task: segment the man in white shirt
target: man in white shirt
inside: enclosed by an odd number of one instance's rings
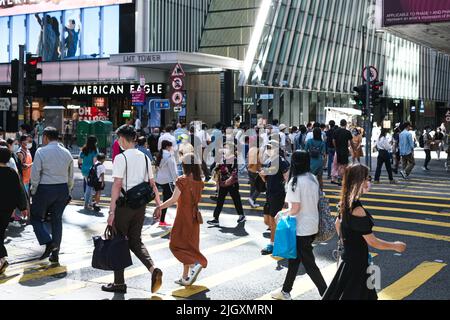
[[[389,179],[391,184],[395,184],[396,182],[393,177],[390,159],[390,153],[392,153],[392,145],[389,139],[388,134],[388,130],[383,128],[380,133],[376,145],[378,152],[377,164],[375,176],[375,184],[379,184],[380,182],[381,171],[383,164],[384,164],[388,173]]]
[[[130,208],[126,202],[123,193],[128,191],[137,186],[144,183],[149,183],[154,190],[156,205],[160,205],[159,193],[156,185],[154,181],[151,163],[149,158],[135,147],[136,132],[133,126],[125,125],[119,128],[116,133],[119,138],[119,144],[124,152],[116,156],[113,166],[113,174],[114,182],[112,188],[110,210],[108,220],[108,226],[114,226],[119,234],[128,238],[128,242],[130,249],[146,267],[152,275],[151,288],[152,293],[158,291],[162,283],[162,271],[154,266],[154,263],[151,258],[141,239],[142,228],[145,219],[146,205],[136,209]],[[124,278],[124,269],[114,271],[114,283],[102,286],[102,290],[107,292],[122,293],[126,293],[127,289]],[[155,221],[159,219],[159,213],[155,212],[154,217]]]
[[[142,126],[141,124],[141,120],[138,118],[136,118],[135,123],[135,127],[136,131],[140,131]]]
[[[172,128],[171,126],[167,126],[165,129],[163,134],[159,137],[158,144],[158,151],[161,151],[162,141],[166,140],[172,142],[172,144],[175,152],[176,151],[178,150],[178,147],[177,142],[174,135],[172,135],[171,130],[172,132]]]

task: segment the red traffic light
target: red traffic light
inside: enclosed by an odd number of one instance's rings
[[[43,61],[41,56],[34,56],[30,54],[28,54],[27,57],[27,65],[35,67],[36,66]]]

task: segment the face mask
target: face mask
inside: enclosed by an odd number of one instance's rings
[[[17,153],[19,149],[19,145],[18,144],[14,144],[13,147],[13,152],[16,153]]]
[[[28,150],[32,148],[32,143],[27,143],[27,148]]]

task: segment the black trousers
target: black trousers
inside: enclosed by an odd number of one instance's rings
[[[321,296],[324,294],[327,288],[327,285],[320,271],[315,262],[315,257],[314,257],[312,244],[314,240],[314,236],[307,236],[303,237],[297,236],[297,259],[289,259],[288,266],[288,270],[284,284],[282,290],[287,293],[290,293],[297,275],[300,264],[301,262],[304,265],[306,272],[318,289]]]
[[[6,212],[0,212],[0,258],[6,257],[8,255],[4,244],[5,234],[7,228],[9,223],[12,211],[7,210]]]
[[[163,190],[163,200],[164,202],[168,200],[172,197],[173,193],[174,187],[172,183],[167,183],[169,184],[162,184],[164,185],[157,184],[157,186]],[[160,220],[162,222],[164,222],[166,217],[167,209],[163,209],[162,212]]]
[[[424,150],[426,155],[424,166],[426,168],[428,168],[428,164],[430,163],[431,159],[431,151],[430,149],[426,149]]]
[[[233,201],[238,214],[239,215],[244,215],[244,213],[241,198],[239,191],[239,184],[237,183],[233,185],[233,186],[225,188],[219,187],[217,205],[214,212],[214,219],[218,219],[221,212],[222,211],[225,200],[225,199],[228,194],[229,193],[232,198]]]
[[[129,247],[130,249],[149,271],[154,264],[151,257],[141,239],[142,229],[145,218],[146,205],[141,208],[136,210],[125,207],[117,207],[116,209],[114,225],[118,232],[122,235],[128,237]],[[124,275],[124,270],[114,271],[114,284],[125,284]]]
[[[393,177],[391,164],[389,154],[386,150],[379,150],[379,154],[377,160],[377,164],[375,176],[375,181],[380,181],[381,171],[383,164],[384,164],[388,173],[389,179],[391,182],[393,179]]]

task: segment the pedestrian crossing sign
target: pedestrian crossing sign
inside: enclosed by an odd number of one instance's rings
[[[177,63],[174,68],[171,74],[172,77],[185,77],[186,74],[185,73],[183,69],[179,63]]]

